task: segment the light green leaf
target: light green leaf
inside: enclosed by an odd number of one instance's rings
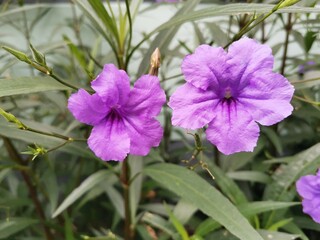
[[[236,180],[248,181],[264,183],[265,184],[267,184],[271,182],[271,177],[264,173],[259,171],[237,171],[235,172],[228,172],[227,175],[229,177]]]
[[[107,170],[101,170],[91,175],[80,184],[80,186],[73,190],[71,193],[63,202],[52,215],[52,218],[54,218],[64,211],[67,208],[80,198],[81,196],[90,190],[95,186],[100,183],[107,180],[111,175],[112,177],[112,172],[111,172]]]
[[[0,117],[0,131],[1,135],[9,138],[21,140],[25,142],[33,144],[37,143],[44,147],[51,148],[61,145],[65,141],[60,139],[53,137],[43,135],[18,129],[14,127],[9,125],[4,118]],[[91,151],[87,149],[86,143],[80,142],[74,142],[70,143],[59,149],[61,151],[73,154],[77,156],[88,157],[93,159],[97,159]]]
[[[27,94],[31,93],[47,91],[54,90],[70,90],[70,88],[66,87],[67,86],[61,84],[55,80],[51,78],[47,77],[17,77],[19,78],[7,79],[0,79],[0,86],[1,84],[0,93],[0,97],[15,95],[20,94]]]
[[[252,240],[262,240],[261,236],[257,233],[249,223],[240,213],[234,205],[218,191],[194,172],[182,167],[171,164],[167,164],[155,164],[145,169],[144,173],[184,199],[197,207],[204,213],[216,220],[232,233],[241,239]]]
[[[258,230],[258,231],[262,236],[264,240],[271,240],[269,239],[276,240],[294,240],[299,238],[299,235],[294,234],[290,234],[286,233],[273,231],[263,230]]]
[[[235,204],[238,205],[247,202],[247,198],[235,182],[230,178],[217,166],[209,159],[207,159],[206,161],[209,170],[215,178],[216,183],[224,194]]]
[[[4,221],[0,221],[0,239],[7,239],[12,235],[30,226],[38,223],[38,220],[26,218],[10,218],[9,221],[3,220]]]
[[[165,207],[168,213],[170,221],[171,221],[176,230],[180,235],[182,239],[183,240],[189,240],[189,237],[187,232],[183,225],[172,212],[169,207],[168,208],[165,204]]]
[[[138,76],[139,76],[145,73],[149,67],[149,63],[150,57],[153,52],[156,48],[159,48],[162,54],[167,51],[168,48],[171,41],[178,31],[180,24],[176,24],[178,25],[173,25],[169,27],[171,28],[161,30],[148,48],[148,52],[145,54],[143,59],[141,62],[138,72]],[[196,5],[201,1],[199,0],[190,0],[184,4],[183,8],[182,8],[177,12],[173,18],[168,21],[169,22],[174,19],[178,16],[184,16],[189,15],[186,13],[188,13],[194,9]]]
[[[259,202],[255,202],[245,203],[238,206],[239,211],[245,216],[248,217],[254,216],[254,215],[269,211],[280,209],[288,208],[292,206],[298,205],[301,203],[293,202],[285,202],[265,201],[261,201]],[[197,228],[196,230],[196,234],[200,236],[204,236],[221,226],[217,222],[212,219],[208,219],[200,224]]]

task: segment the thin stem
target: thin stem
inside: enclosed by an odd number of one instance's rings
[[[259,17],[254,16],[247,24],[247,25],[242,28],[233,38],[224,48],[226,48],[230,45],[235,41],[239,39],[245,34],[250,31],[258,25],[269,17],[280,8],[280,6],[284,1],[285,0],[281,0],[270,12],[263,16],[264,15],[260,15]],[[255,20],[257,22],[251,26],[250,26]]]
[[[32,200],[41,223],[44,232],[47,240],[54,240],[54,238],[49,228],[45,225],[46,220],[43,208],[37,196],[37,190],[35,186],[32,181],[31,177],[29,175],[26,171],[22,170],[20,172],[28,188],[30,196]],[[10,140],[9,138],[3,137],[4,143],[9,155],[17,164],[21,165],[25,165],[25,163],[19,154]]]
[[[288,22],[286,26],[285,25],[286,35],[284,46],[284,50],[282,58],[281,71],[280,71],[283,76],[285,72],[285,71],[287,56],[289,42],[289,38],[292,28],[292,13],[289,13],[288,16]]]
[[[134,230],[132,226],[131,219],[130,199],[130,169],[128,161],[128,157],[126,157],[123,162],[122,165],[122,171],[121,180],[123,188],[124,205],[125,215],[124,234],[125,240],[132,240],[134,237]]]
[[[127,61],[129,50],[131,46],[132,36],[132,19],[130,9],[129,1],[127,0],[125,0],[126,8],[129,24],[129,34],[126,50],[127,54],[126,55],[125,66],[127,69],[127,63],[128,63]]]
[[[75,90],[78,90],[79,88],[62,80],[61,78],[57,76],[53,73],[49,73],[49,75],[47,72],[48,75],[56,80],[60,83],[71,88]]]
[[[295,95],[293,97],[301,101],[309,103],[313,105],[320,106],[320,102],[318,102],[306,99]]]
[[[52,137],[54,137],[66,140],[67,141],[73,141],[73,138],[58,134],[59,133],[50,133],[38,130],[32,128],[26,127],[26,128],[22,130],[24,130],[40,134]]]

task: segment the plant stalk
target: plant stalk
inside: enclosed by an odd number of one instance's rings
[[[122,169],[121,180],[123,188],[124,206],[125,213],[124,232],[124,239],[126,240],[130,240],[134,239],[134,229],[132,225],[131,219],[130,198],[130,169],[128,161],[128,157],[126,157],[123,162],[122,165]]]
[[[27,171],[21,170],[20,171],[20,172],[26,184],[29,191],[30,196],[32,200],[41,223],[43,230],[47,240],[54,240],[54,238],[49,228],[45,225],[46,219],[45,215],[41,204],[37,196],[37,190],[34,184],[33,183],[31,178]],[[19,154],[10,140],[9,138],[3,137],[4,143],[9,155],[14,161],[20,165],[26,165],[25,163]]]
[[[284,46],[284,50],[282,58],[281,70],[280,71],[283,76],[285,72],[285,71],[287,56],[289,42],[289,38],[292,28],[292,13],[289,13],[288,16],[288,21],[286,27],[285,25],[286,35]]]

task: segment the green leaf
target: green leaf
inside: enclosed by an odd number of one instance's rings
[[[52,215],[52,218],[54,218],[64,211],[67,208],[71,205],[77,200],[84,194],[100,183],[107,180],[111,175],[112,177],[112,172],[107,170],[101,170],[91,175],[82,182],[79,187],[78,187],[71,192],[71,193],[63,202]]]
[[[165,206],[167,213],[168,211],[169,219],[172,223],[176,230],[180,235],[182,239],[183,240],[189,240],[189,237],[187,232],[183,225],[172,212],[169,207]]]
[[[170,28],[161,30],[148,48],[148,52],[145,54],[143,59],[140,64],[138,72],[138,76],[140,76],[145,73],[149,67],[150,56],[156,48],[159,48],[162,54],[166,52],[169,46],[169,45],[173,38],[177,33],[180,26],[180,24],[176,24],[178,25],[172,25]],[[199,0],[190,0],[184,4],[183,8],[182,8],[177,12],[173,18],[168,21],[169,22],[174,19],[178,16],[184,16],[195,8],[195,6],[201,1]]]
[[[231,200],[231,202],[237,205],[247,202],[247,198],[235,182],[229,177],[217,166],[211,161],[208,158],[206,161],[209,170],[215,178],[216,183],[224,194]]]
[[[255,202],[245,203],[238,206],[239,211],[245,216],[248,218],[261,213],[269,211],[272,211],[280,209],[288,208],[292,206],[298,205],[301,203],[293,202],[285,202],[265,201],[261,201],[259,202]],[[212,219],[208,219],[200,224],[197,228],[196,230],[196,234],[200,236],[204,236],[221,226],[217,222]]]
[[[175,237],[175,232],[171,225],[169,225],[167,221],[161,217],[155,214],[149,213],[151,212],[145,212],[141,219],[142,222],[145,222],[161,230],[169,235],[173,238],[174,235]]]
[[[299,235],[294,234],[290,234],[286,233],[273,231],[263,230],[258,230],[258,231],[262,236],[264,240],[271,240],[269,239],[276,240],[291,240],[298,239],[299,237]]]
[[[230,203],[231,202],[218,191],[194,172],[182,167],[176,166],[177,165],[162,163],[164,164],[156,164],[149,167],[144,170],[144,173],[184,199],[197,207],[204,213],[216,220],[233,234],[241,239],[252,240],[262,240],[261,236],[257,233],[249,223],[240,213],[236,207]]]
[[[119,37],[117,27],[115,21],[115,19],[111,18],[111,17],[107,11],[102,3],[102,1],[90,0],[87,2],[90,2],[89,3],[95,12],[102,21],[106,28],[107,29],[111,32],[116,39],[120,38]]]
[[[0,221],[0,239],[7,239],[12,235],[30,226],[38,223],[38,220],[26,218],[11,218],[8,220]]]
[[[268,13],[276,6],[271,4],[243,3],[237,3],[235,4],[229,4],[217,6],[209,7],[199,10],[191,12],[187,14],[181,15],[175,17],[163,24],[158,27],[149,34],[148,34],[147,38],[158,32],[171,27],[185,23],[190,21],[194,21],[206,18],[218,16],[238,15],[245,14],[252,14],[256,13],[257,14]],[[320,8],[303,7],[291,6],[290,7],[284,8],[277,11],[277,13],[320,13]]]
[[[55,80],[51,78],[47,77],[17,77],[19,78],[7,79],[0,79],[0,86],[1,84],[0,93],[0,97],[15,95],[22,94],[27,94],[31,93],[47,91],[56,90],[70,90],[70,88],[66,87],[67,86],[61,84]]]
[[[319,33],[312,31],[307,31],[307,32],[304,37],[304,40],[305,50],[307,54],[310,50],[313,44],[317,37],[317,34]]]
[[[273,182],[267,186],[264,196],[264,200],[271,200],[290,201],[295,195],[288,194],[288,192],[292,187],[299,177],[308,174],[313,174],[318,168],[320,164],[320,142],[312,147],[292,157],[291,158],[288,164],[281,164],[272,176]]]
[[[309,174],[314,174],[318,168],[320,164],[320,142],[312,147],[294,156],[290,157],[291,158],[288,164],[281,164],[277,169],[272,176],[273,182],[268,185],[264,193],[263,199],[267,200],[282,201],[291,201],[296,195],[296,191],[294,187],[295,183],[301,176]],[[273,214],[264,216],[264,223],[267,228],[275,221],[283,219],[283,215],[287,209],[282,210],[274,212]]]
[[[0,117],[0,131],[1,135],[9,138],[21,140],[25,142],[33,144],[37,143],[44,147],[51,148],[58,146],[65,142],[65,141],[57,138],[43,135],[11,127],[5,120],[4,118]],[[61,151],[73,154],[77,156],[86,157],[93,159],[98,159],[91,151],[87,149],[86,143],[80,142],[74,142],[70,143],[59,149]],[[47,129],[51,129],[50,126],[47,126]],[[27,121],[23,120],[25,123],[29,124]],[[38,123],[39,126],[43,126],[42,124]],[[57,132],[59,131],[54,131]]]
[[[272,181],[270,176],[262,172],[258,171],[238,171],[234,172],[229,172],[228,171],[227,176],[233,179],[238,180],[247,181],[258,182],[266,184],[270,183]]]

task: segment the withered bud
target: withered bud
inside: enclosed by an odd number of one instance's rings
[[[158,71],[160,66],[161,56],[159,48],[156,48],[154,52],[152,53],[150,61],[150,65],[149,74],[154,76],[158,76]]]

